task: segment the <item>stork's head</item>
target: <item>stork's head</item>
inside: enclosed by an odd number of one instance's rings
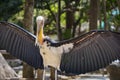
[[[43,16],[39,16],[36,18],[37,28],[37,32],[36,37],[37,35],[36,42],[36,43],[42,45],[43,43],[44,36],[43,32],[44,22],[44,17]]]

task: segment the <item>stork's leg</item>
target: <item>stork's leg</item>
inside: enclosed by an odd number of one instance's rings
[[[36,79],[37,75],[37,70],[35,68],[34,76]]]
[[[57,69],[55,69],[55,80],[58,80],[57,71]]]
[[[43,79],[41,80],[45,80],[46,78],[46,72],[44,68],[43,75]]]

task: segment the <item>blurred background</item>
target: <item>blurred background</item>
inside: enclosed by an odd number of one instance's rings
[[[120,0],[0,0],[0,21],[6,21],[14,23],[26,29],[34,34],[36,34],[36,20],[35,20],[37,16],[44,16],[45,18],[45,22],[44,33],[52,38],[56,40],[63,40],[72,38],[80,35],[91,30],[101,29],[104,30],[109,30],[116,31],[120,32]],[[23,78],[24,77],[29,77],[31,73],[33,78],[34,77],[33,75],[34,69],[31,67],[25,67],[29,65],[17,60],[14,60],[18,62],[16,63],[11,61],[11,57],[9,57],[4,54],[4,56],[8,61],[11,66],[14,67],[14,71],[16,69],[16,73],[17,71],[18,73],[17,69],[20,70],[24,69],[23,70],[26,74],[23,74]],[[33,72],[28,73],[26,73],[26,68],[27,69]],[[16,68],[16,64],[18,67],[19,65],[19,69],[17,68]],[[24,65],[23,64],[25,65],[22,67],[21,68],[20,65]]]

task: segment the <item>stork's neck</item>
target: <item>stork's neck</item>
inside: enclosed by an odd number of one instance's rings
[[[44,17],[40,16],[39,15],[36,19],[37,25],[37,42],[42,45],[43,43],[44,36],[43,32],[44,22]]]
[[[44,36],[43,31],[43,27],[38,34],[38,39],[40,43],[43,43]]]

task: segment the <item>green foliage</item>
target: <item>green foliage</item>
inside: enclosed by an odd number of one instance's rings
[[[64,28],[65,28],[66,22],[65,16],[66,17],[65,13],[63,13],[63,15],[62,13],[60,17],[61,21],[61,27]]]
[[[24,8],[20,6],[24,4],[23,3],[22,0],[0,0],[0,20],[5,20],[6,21],[14,15],[23,9]]]
[[[22,28],[23,26],[23,21],[24,11],[22,10],[18,12],[8,19],[9,22],[17,23],[16,24],[21,26]]]
[[[51,10],[55,13],[57,13],[58,9],[58,4],[53,4],[51,5],[50,6]]]
[[[71,30],[72,29],[66,29],[62,35],[61,36],[63,35],[63,39],[68,39],[72,37]]]
[[[115,15],[113,19],[114,24],[117,28],[119,26],[120,28],[120,13],[119,15]]]
[[[72,33],[73,26],[72,25],[72,29],[66,29],[66,14],[67,10],[69,10],[73,11],[74,15],[74,22],[72,23],[76,24],[74,23],[79,22],[75,25],[77,26],[81,26],[78,24],[80,24],[86,21],[89,21],[89,2],[90,4],[89,0],[61,0],[61,11],[60,15],[61,23],[60,21],[62,32],[63,37],[66,38],[66,39],[71,37]],[[48,34],[55,34],[57,33],[57,29],[56,22],[58,9],[58,5],[57,1],[59,0],[35,0],[34,17],[34,23],[35,21],[36,16],[41,15],[45,17],[46,18],[45,29],[45,33]],[[25,0],[0,0],[0,20],[3,20],[12,22],[17,24],[21,26],[22,26],[23,21],[24,9],[24,4]],[[113,24],[114,22],[115,26],[120,26],[119,22],[120,20],[120,16],[118,15],[114,15],[116,16],[111,15],[111,10],[117,7],[118,7],[116,0],[107,0],[106,7],[107,13],[106,11],[107,15],[107,19],[109,23],[110,26],[112,22]],[[101,12],[101,20],[103,20],[104,16],[103,17],[103,12],[102,1],[100,6]],[[66,3],[68,3],[72,6],[71,8],[67,8],[66,5]]]

